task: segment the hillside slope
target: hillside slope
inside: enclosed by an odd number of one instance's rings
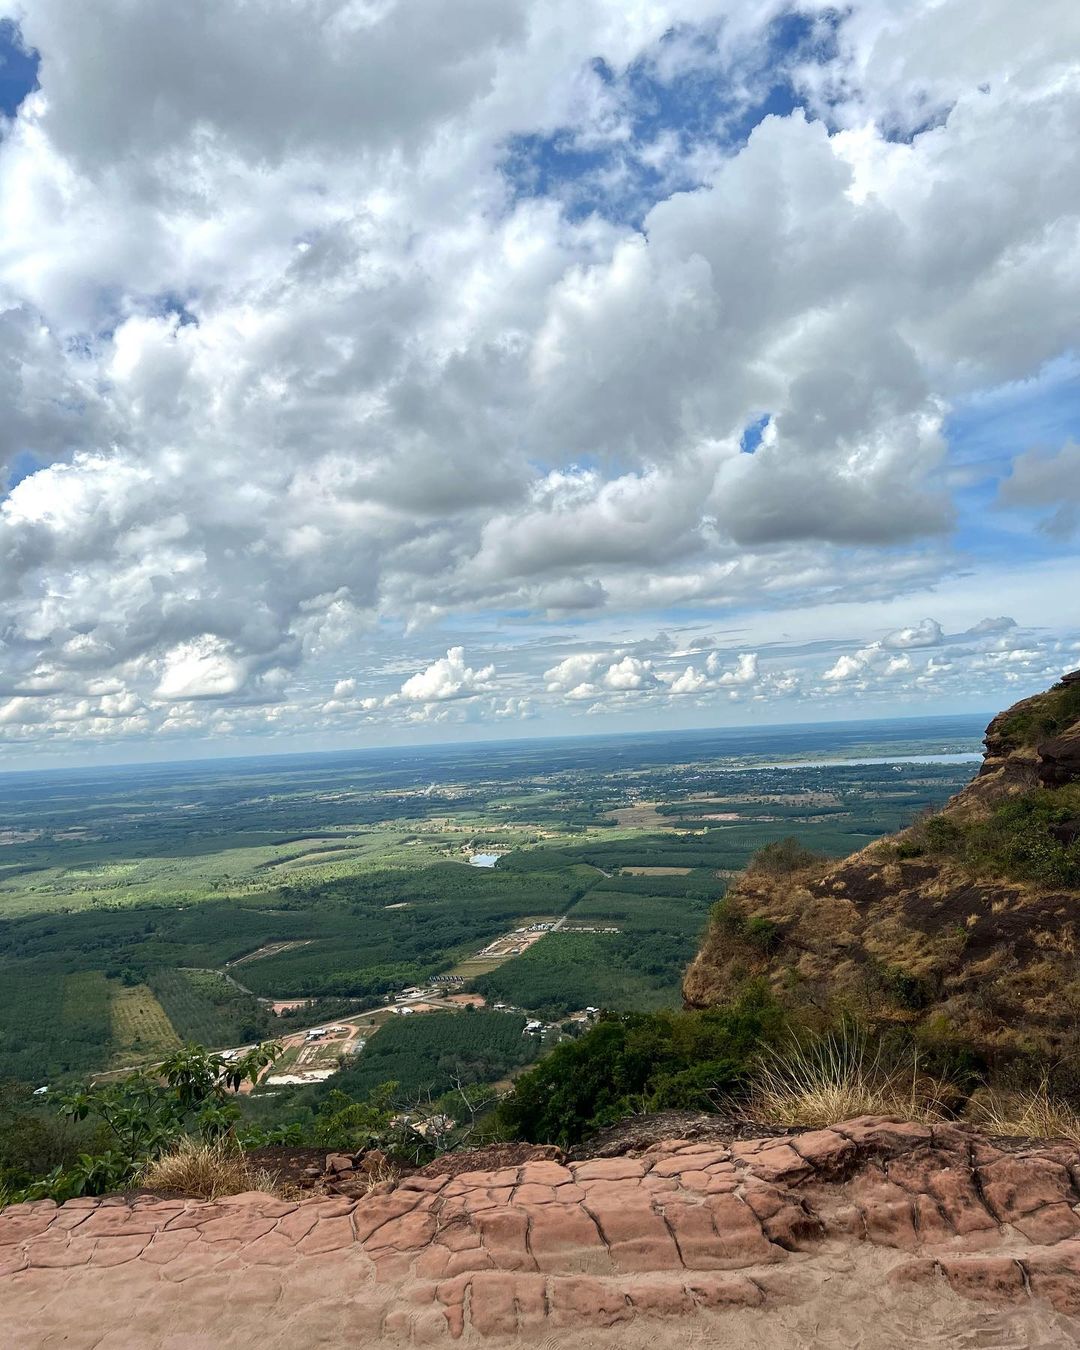
[[[698,954],[684,980],[686,1005],[700,1009],[725,1001],[750,979],[764,978],[782,1003],[811,1018],[843,1014],[911,1025],[923,1041],[949,1043],[973,1050],[992,1063],[1025,1054],[1080,1063],[1080,933],[1080,670],[994,718],[987,730],[985,759],[975,779],[938,813],[837,863],[772,850],[749,868],[718,907]]]

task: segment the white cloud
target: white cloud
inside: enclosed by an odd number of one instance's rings
[[[652,671],[650,662],[640,660],[631,656],[627,656],[609,666],[603,677],[605,687],[617,691],[627,691],[653,688],[658,682]]]
[[[234,657],[221,642],[209,634],[200,639],[178,645],[166,654],[164,667],[155,693],[158,698],[165,700],[179,700],[227,696],[238,692],[244,685],[246,673],[245,664]]]
[[[739,685],[750,684],[757,680],[759,673],[758,657],[756,653],[739,653],[735,668],[731,670],[722,670],[724,659],[719,653],[714,652],[708,658],[706,666],[709,673],[717,676],[720,685]]]
[[[464,648],[454,647],[447,651],[446,656],[435,661],[424,670],[412,676],[403,683],[399,692],[393,699],[417,703],[426,703],[472,697],[480,693],[491,691],[494,687],[495,667],[491,665],[475,670],[466,666]]]
[[[684,671],[673,680],[669,687],[671,693],[677,695],[697,693],[708,687],[709,682],[705,675],[696,670],[693,666],[687,666]]]
[[[939,645],[943,639],[943,629],[937,621],[927,618],[915,625],[899,629],[891,633],[883,639],[882,644],[885,648],[901,649],[923,648]]]
[[[40,82],[0,141],[0,460],[24,476],[0,504],[0,559],[5,579],[0,689],[37,712],[36,735],[211,734],[214,702],[227,703],[230,734],[405,715],[407,708],[473,699],[469,715],[494,717],[493,672],[409,648],[411,679],[385,679],[387,653],[439,625],[450,644],[512,615],[521,659],[499,659],[501,708],[546,693],[554,706],[659,706],[668,695],[776,697],[785,676],[755,631],[690,669],[633,647],[673,607],[809,613],[826,633],[838,605],[890,603],[964,571],[948,535],[962,502],[951,493],[946,438],[955,401],[1005,381],[1025,381],[1074,343],[1080,296],[1080,17],[1070,0],[1046,0],[1035,24],[1007,0],[868,0],[800,8],[831,23],[834,41],[799,52],[794,79],[808,112],[765,118],[743,145],[680,127],[678,134],[634,132],[642,78],[729,89],[737,122],[777,72],[763,69],[780,0],[665,0],[629,7],[617,0],[462,0],[448,29],[436,4],[193,0],[193,8],[110,0],[88,7],[41,0],[15,9],[42,58]],[[837,686],[914,677],[922,650],[955,643],[920,614],[922,598],[830,652],[824,679]],[[1059,548],[1077,524],[1075,445],[1020,454],[999,493],[1003,508],[1037,513]],[[552,135],[614,158],[597,174],[538,198],[513,173],[515,137]],[[564,615],[587,620],[595,633],[541,657]],[[742,454],[743,429],[766,419],[759,446]],[[104,689],[132,703],[123,716],[103,711]]]

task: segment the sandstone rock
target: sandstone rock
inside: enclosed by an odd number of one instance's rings
[[[635,1159],[609,1158],[565,1166],[557,1159],[532,1159],[516,1167],[410,1179],[384,1195],[307,1199],[295,1204],[259,1192],[209,1203],[146,1200],[66,1207],[13,1206],[0,1217],[0,1345],[87,1344],[83,1323],[107,1323],[117,1291],[124,1291],[123,1336],[102,1342],[165,1350],[177,1345],[211,1345],[224,1307],[235,1315],[228,1345],[305,1344],[319,1330],[324,1343],[444,1345],[463,1337],[555,1345],[585,1329],[644,1337],[634,1324],[665,1324],[665,1343],[695,1344],[694,1319],[737,1317],[744,1308],[767,1320],[780,1305],[819,1300],[823,1280],[843,1299],[867,1282],[899,1299],[914,1284],[921,1298],[974,1299],[1014,1311],[1039,1307],[1041,1318],[1080,1319],[1079,1151],[1064,1145],[1007,1154],[968,1132],[867,1118],[782,1139],[749,1140],[729,1148],[675,1141]],[[268,1323],[293,1296],[306,1317],[300,1336]],[[702,1322],[701,1343],[723,1343],[723,1323]]]

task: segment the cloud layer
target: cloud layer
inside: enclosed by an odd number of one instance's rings
[[[1065,0],[1047,0],[1035,25],[1004,0],[856,1],[843,16],[825,3],[574,0],[386,0],[213,0],[2,4],[41,57],[40,84],[4,128],[0,152],[0,451],[10,487],[1,504],[0,722],[15,741],[259,735],[464,717],[510,721],[548,709],[637,706],[876,689],[884,680],[946,696],[950,645],[923,596],[987,562],[964,539],[967,503],[949,451],[950,410],[978,392],[1030,379],[1075,345],[1080,298],[1080,14]],[[786,668],[738,638],[691,661],[636,649],[676,614],[785,612],[817,605],[836,646],[826,664]],[[1055,556],[1074,558],[1080,478],[1075,443],[1015,446],[988,481],[1002,529],[1038,523]],[[863,617],[839,634],[830,606],[892,604],[890,632]],[[1011,649],[1068,655],[1074,635],[1060,628]],[[574,648],[569,624],[594,625],[595,640]]]

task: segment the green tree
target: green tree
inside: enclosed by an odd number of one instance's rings
[[[278,1044],[264,1044],[235,1059],[206,1052],[201,1046],[189,1045],[150,1069],[136,1071],[112,1082],[82,1087],[60,1098],[60,1115],[74,1121],[97,1123],[104,1145],[97,1151],[82,1154],[72,1163],[59,1165],[23,1192],[23,1199],[48,1197],[61,1200],[84,1194],[99,1194],[129,1184],[144,1164],[162,1154],[183,1135],[192,1134],[208,1142],[232,1134],[241,1113],[232,1098],[244,1081],[253,1083],[280,1052]]]

